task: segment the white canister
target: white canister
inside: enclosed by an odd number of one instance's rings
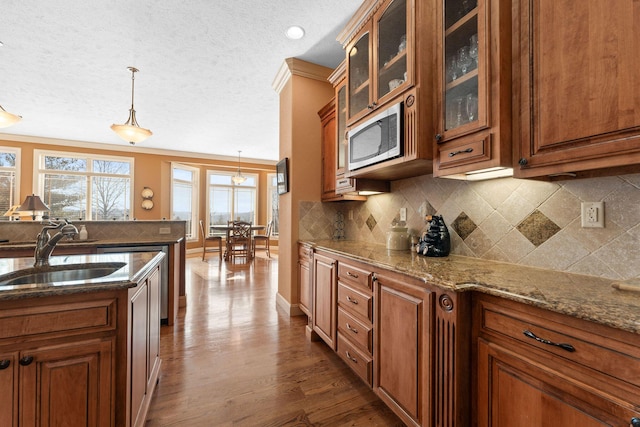
[[[408,250],[410,247],[410,236],[408,232],[406,227],[392,227],[387,233],[387,237],[386,248],[390,250]]]
[[[85,225],[81,225],[81,228],[79,232],[79,240],[87,240],[88,238],[88,233]]]

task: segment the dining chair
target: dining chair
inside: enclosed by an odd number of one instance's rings
[[[206,260],[205,259],[206,252],[219,252],[220,259],[222,259],[222,236],[216,235],[208,235],[208,233],[205,233],[204,222],[203,220],[199,220],[200,231],[203,241],[202,261]],[[213,246],[209,246],[208,243],[213,243],[217,243],[217,248]]]
[[[253,236],[253,254],[255,257],[255,250],[265,250],[268,257],[270,258],[270,236],[272,232],[273,220],[268,222],[268,223],[264,234],[257,234]],[[260,243],[260,247],[258,246]]]
[[[251,228],[252,224],[250,222],[242,221],[230,221],[230,230],[227,245],[227,251],[229,259],[233,262],[236,257],[244,257],[247,263],[250,261],[252,254],[252,232]]]

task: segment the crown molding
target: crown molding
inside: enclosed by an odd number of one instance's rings
[[[272,84],[275,91],[279,94],[291,77],[294,75],[316,80],[327,82],[328,77],[333,71],[332,69],[296,58],[286,58],[277,73]]]

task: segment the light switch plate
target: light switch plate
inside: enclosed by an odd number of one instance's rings
[[[405,221],[406,223],[407,215],[407,208],[403,208],[405,207],[401,208],[400,209],[400,221]]]
[[[604,202],[581,202],[581,224],[582,228],[604,228]]]

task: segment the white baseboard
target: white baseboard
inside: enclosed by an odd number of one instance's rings
[[[291,304],[283,297],[282,297],[280,293],[277,293],[276,298],[276,307],[282,310],[291,317],[304,315],[298,304]]]

